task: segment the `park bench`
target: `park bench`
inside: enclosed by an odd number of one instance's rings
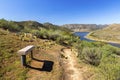
[[[31,56],[32,59],[33,57],[33,48],[35,48],[35,46],[34,45],[30,45],[18,51],[17,53],[21,56],[21,60],[22,66],[27,66],[26,61],[26,56],[29,52]]]

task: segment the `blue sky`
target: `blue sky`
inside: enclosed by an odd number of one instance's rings
[[[105,24],[120,23],[120,0],[0,0],[0,18],[4,18],[8,20],[22,21],[23,20],[34,20],[42,23],[47,22],[51,22],[51,23],[59,25],[66,24],[78,23],[79,24]]]

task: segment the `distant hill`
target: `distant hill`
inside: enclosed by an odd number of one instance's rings
[[[66,44],[70,45],[72,42],[70,41],[72,37],[73,39],[74,37],[74,39],[78,37],[74,36],[73,37],[72,31],[70,29],[56,25],[55,25],[51,23],[45,23],[43,24],[36,21],[30,21],[32,20],[26,21],[18,21],[20,22],[14,21],[9,21],[4,19],[0,19],[0,28],[4,29],[5,30],[9,30],[7,31],[14,32],[20,34],[26,33],[30,33],[37,37],[38,38],[52,40],[62,44]],[[78,39],[79,41],[79,38]],[[69,40],[69,43],[68,41]]]
[[[35,29],[38,29],[40,27],[44,27],[43,24],[40,23],[36,21],[22,21],[18,22],[14,22],[21,26],[27,27]]]
[[[109,25],[104,25],[90,24],[66,24],[64,25],[63,26],[70,29],[75,32],[88,32],[99,29],[103,28]]]
[[[112,42],[116,42],[120,43],[120,24],[112,24],[107,27],[103,29],[95,31],[90,33],[88,37],[94,39],[105,41],[108,42],[106,41]]]
[[[53,23],[48,23],[48,22],[43,24],[36,21],[28,20],[30,21],[22,21],[16,22],[18,21],[9,21],[4,19],[0,19],[0,28],[2,28],[6,30],[8,30],[14,32],[22,32],[20,31],[25,32],[30,32],[30,29],[39,30],[44,29],[49,30],[53,29],[51,30],[58,30],[67,31],[68,32],[72,30],[67,29],[67,28],[52,24]]]

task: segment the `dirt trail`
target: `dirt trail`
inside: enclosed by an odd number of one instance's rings
[[[75,55],[71,50],[72,49],[63,49],[62,53],[61,52],[62,47],[61,49],[61,47],[57,48],[59,47],[55,47],[50,50],[44,51],[40,51],[40,55],[38,52],[36,55],[33,56],[37,59],[35,61],[34,59],[31,63],[31,67],[32,66],[29,71],[27,75],[28,78],[25,80],[85,80],[82,74],[83,72],[83,68],[80,67],[77,59]],[[60,53],[62,54],[67,58],[63,58],[61,57],[60,59]]]
[[[64,49],[63,51],[63,55],[67,58],[65,59],[63,59],[63,66],[65,73],[64,80],[69,80],[67,79],[72,80],[84,80],[82,73],[83,73],[82,70],[77,66],[79,66],[78,61],[74,53],[72,53],[71,49]]]

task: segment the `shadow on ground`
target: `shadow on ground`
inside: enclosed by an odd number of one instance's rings
[[[39,62],[43,62],[43,64],[42,68],[38,68],[30,66],[31,65],[26,65],[26,67],[37,70],[42,71],[44,71],[51,72],[53,68],[54,62],[52,61],[44,60],[40,60],[35,58],[31,58],[34,60]]]

